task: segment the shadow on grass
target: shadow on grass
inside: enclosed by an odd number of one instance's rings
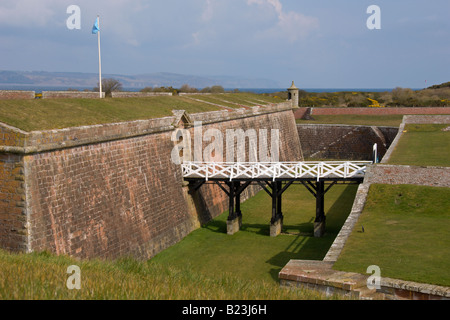
[[[227,233],[227,226],[226,222],[221,220],[215,219],[216,220],[212,220],[207,224],[203,225],[202,228],[209,230],[213,232],[220,233]]]
[[[303,223],[295,226],[285,225],[282,230],[289,230],[289,232],[283,234],[286,236],[292,236],[293,238],[289,245],[283,251],[278,253],[266,261],[268,263],[274,267],[270,271],[271,277],[278,282],[278,275],[282,268],[291,260],[323,260],[345,222],[351,211],[356,194],[356,188],[348,186],[326,213],[327,223],[325,235],[321,238],[315,238],[313,230],[314,217],[307,223]]]
[[[295,226],[285,226],[282,231],[282,235],[293,236],[309,237],[313,237],[313,223],[314,219],[312,217],[309,222],[300,224]],[[258,224],[246,223],[244,221],[240,229],[240,232],[246,232],[253,233],[259,235],[270,236],[270,221],[266,224],[256,223]],[[227,223],[224,221],[215,219],[202,228],[218,233],[227,233]]]
[[[205,263],[199,262],[200,266],[209,265],[211,269],[226,265],[228,269],[238,273],[243,274],[247,277],[258,277],[262,276],[277,282],[279,271],[291,260],[322,260],[325,256],[349,214],[355,198],[357,187],[353,186],[347,186],[335,193],[331,192],[326,199],[326,214],[327,218],[325,235],[321,238],[314,238],[314,232],[315,206],[296,204],[298,197],[303,195],[292,192],[286,199],[284,226],[281,235],[276,238],[270,238],[270,213],[265,209],[267,200],[263,195],[252,200],[259,204],[248,203],[243,209],[243,222],[240,232],[233,236],[227,236],[227,223],[228,211],[206,224],[201,227],[207,232],[200,232],[194,249],[188,249],[203,252],[197,256],[205,258],[204,252],[210,252],[211,256]],[[249,261],[244,266],[242,261]],[[310,200],[315,202],[314,197]],[[270,203],[266,205],[270,208]],[[254,210],[250,215],[250,210]]]

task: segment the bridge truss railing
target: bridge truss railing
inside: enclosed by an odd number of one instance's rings
[[[309,179],[338,178],[342,179],[363,177],[368,166],[374,162],[368,161],[328,161],[326,162],[284,162],[266,163],[262,162],[252,163],[203,162],[186,162],[182,164],[183,178],[195,178],[208,180],[213,179],[228,179],[231,181],[238,179],[271,179],[274,181],[277,179],[298,179],[305,178]]]

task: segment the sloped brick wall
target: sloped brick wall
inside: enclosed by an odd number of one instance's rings
[[[189,189],[183,182],[180,166],[172,163],[171,154],[174,144],[171,140],[173,130],[180,125],[176,116],[158,119],[40,132],[23,133],[9,127],[4,127],[4,137],[16,137],[7,145],[4,139],[0,148],[1,182],[4,200],[0,209],[0,247],[10,250],[27,251],[47,250],[59,254],[66,254],[80,258],[134,256],[140,258],[148,258],[176,243],[203,223],[228,209],[226,196],[218,186],[204,185],[198,193],[190,194]],[[292,111],[288,105],[284,105],[221,114],[211,113],[192,115],[193,119],[204,122],[205,129],[216,128],[222,131],[229,129],[279,129],[281,141],[281,161],[302,161],[301,148]],[[258,189],[250,188],[243,198],[252,196]]]
[[[79,147],[33,155],[25,163],[30,172],[27,183],[30,189],[30,223],[32,227],[31,246],[34,251],[47,249],[58,254],[69,254],[84,258],[89,257],[114,257],[126,255],[150,256],[156,253],[159,249],[173,244],[192,229],[181,186],[182,179],[180,169],[171,163],[170,154],[172,147],[169,133],[161,133],[142,137]]]
[[[297,125],[298,132],[302,145],[303,154],[305,158],[316,159],[358,160],[372,160],[373,145],[377,143],[379,159],[383,157],[398,132],[398,128],[342,125],[304,125]]]
[[[0,137],[1,141],[0,152],[0,247],[14,252],[27,250],[28,242],[26,225],[27,221],[25,178],[24,160],[23,156],[16,153],[24,150],[26,139],[26,133],[22,131],[3,124],[0,127]]]
[[[0,247],[15,252],[27,250],[26,210],[25,205],[26,196],[25,192],[24,171],[23,157],[12,154],[0,154],[0,178],[1,182],[0,189]]]

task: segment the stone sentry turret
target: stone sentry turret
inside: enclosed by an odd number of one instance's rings
[[[288,91],[288,100],[292,102],[292,107],[294,108],[298,108],[299,106],[299,90],[295,85],[293,80],[292,83],[291,87],[287,89]]]

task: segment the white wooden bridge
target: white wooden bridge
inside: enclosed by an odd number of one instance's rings
[[[363,178],[368,165],[373,163],[370,161],[348,162],[332,161],[330,162],[286,162],[266,163],[262,162],[254,163],[227,163],[205,162],[187,162],[182,164],[183,177],[188,179],[190,178],[210,180],[222,180],[226,179],[230,181],[251,179],[254,180],[265,180],[270,179],[273,181],[279,180],[300,179],[315,180],[336,178],[337,179]]]
[[[237,163],[215,162],[186,162],[181,165],[183,177],[190,185],[192,191],[197,191],[204,183],[215,183],[229,196],[228,234],[233,234],[239,230],[243,216],[240,208],[241,194],[251,183],[256,183],[272,197],[272,204],[271,235],[275,236],[280,233],[283,219],[282,206],[282,194],[294,183],[301,183],[316,197],[316,217],[314,225],[314,235],[318,237],[323,236],[325,229],[325,222],[324,201],[325,195],[330,188],[337,183],[362,183],[367,167],[374,163],[371,161],[318,161],[314,162],[279,162],[269,163],[259,162]],[[325,189],[325,184],[329,185]]]

